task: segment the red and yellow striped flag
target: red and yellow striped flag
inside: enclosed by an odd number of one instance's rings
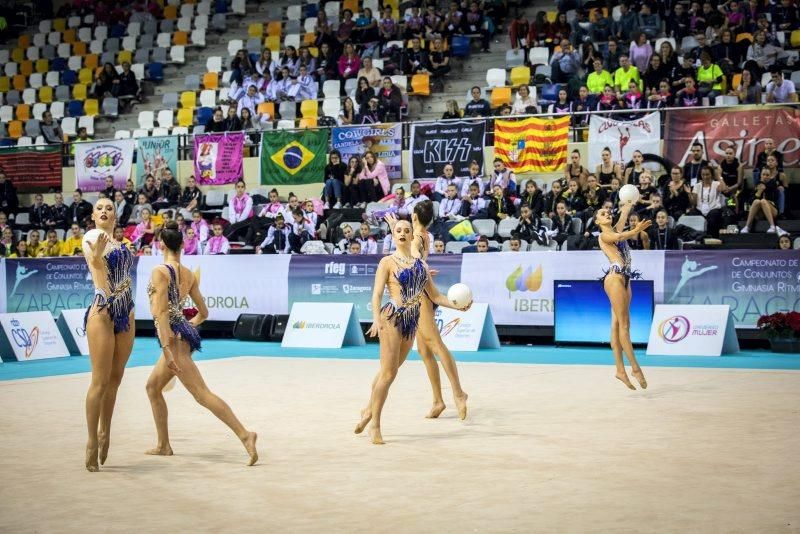
[[[567,161],[567,151],[570,119],[568,116],[555,119],[548,119],[530,118],[519,120],[496,120],[494,134],[494,150],[495,156],[501,159],[505,165],[516,173],[525,172],[551,172],[561,170]]]

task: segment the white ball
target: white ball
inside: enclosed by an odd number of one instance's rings
[[[106,233],[99,229],[92,229],[85,233],[82,239],[82,249],[85,256],[91,255],[91,249],[89,245],[94,245],[100,235]]]
[[[620,188],[619,193],[619,200],[623,203],[630,202],[634,203],[638,201],[640,197],[640,193],[637,187],[632,184],[626,184]]]
[[[450,287],[447,293],[448,301],[452,303],[455,307],[460,308],[466,307],[468,305],[472,302],[472,293],[469,287],[462,283],[456,283]]]

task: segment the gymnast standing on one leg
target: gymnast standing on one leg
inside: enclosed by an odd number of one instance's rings
[[[243,444],[250,458],[248,465],[254,465],[258,459],[256,448],[257,433],[248,431],[240,422],[226,403],[209,390],[192,358],[192,352],[200,348],[201,340],[197,327],[208,317],[208,311],[199,289],[199,284],[193,273],[180,263],[183,238],[176,221],[168,221],[161,232],[161,240],[164,252],[164,264],[153,269],[147,290],[150,298],[151,311],[162,352],[148,380],[146,388],[150,400],[158,436],[157,446],[146,454],[171,456],[173,452],[170,445],[168,431],[168,411],[162,392],[173,376],[177,377],[200,405],[208,409],[234,431]],[[182,304],[189,295],[198,309],[198,314],[188,321],[184,315]]]
[[[602,279],[605,291],[609,298],[611,305],[611,344],[616,366],[616,378],[623,382],[629,389],[635,389],[626,372],[623,357],[623,351],[627,354],[631,367],[631,372],[644,390],[648,386],[640,366],[635,357],[630,336],[630,308],[631,296],[630,279],[640,277],[640,272],[632,270],[632,263],[627,240],[638,235],[652,224],[650,220],[642,221],[629,231],[623,231],[630,212],[633,206],[632,202],[621,203],[619,220],[614,228],[612,224],[612,215],[609,209],[599,209],[595,216],[595,222],[601,230],[599,245],[611,264]]]
[[[91,217],[100,233],[95,242],[85,240],[82,247],[95,288],[93,301],[86,313],[84,327],[87,335],[92,372],[91,382],[86,398],[86,415],[88,430],[88,440],[85,453],[85,467],[90,472],[99,471],[99,464],[105,464],[109,448],[111,423],[117,392],[132,349],[135,333],[131,271],[134,263],[134,255],[126,246],[112,238],[116,220],[116,213],[113,202],[108,199],[99,199],[94,208]]]

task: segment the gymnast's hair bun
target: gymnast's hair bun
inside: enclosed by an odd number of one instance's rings
[[[183,244],[183,235],[179,228],[177,221],[173,220],[169,220],[163,225],[161,233],[161,242],[166,248],[174,252],[178,252],[181,248]]]

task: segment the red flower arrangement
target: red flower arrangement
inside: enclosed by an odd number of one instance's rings
[[[774,313],[770,315],[765,315],[760,317],[757,323],[757,327],[770,339],[800,338],[800,312],[793,311],[784,313]]]
[[[189,320],[193,319],[198,313],[198,312],[197,308],[193,307],[189,307],[191,308],[184,308],[183,310],[183,314],[186,319]]]

